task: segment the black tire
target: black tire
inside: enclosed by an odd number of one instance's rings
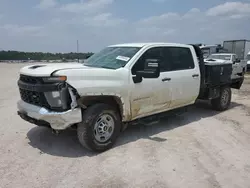
[[[121,128],[121,119],[116,109],[109,105],[105,104],[95,104],[85,109],[87,110],[83,111],[82,122],[78,124],[77,131],[78,138],[81,145],[90,150],[100,152],[106,151],[112,147],[116,140],[119,135]],[[113,118],[114,126],[113,132],[111,136],[108,140],[104,142],[100,142],[96,139],[95,135],[97,134],[95,130],[94,131],[95,126],[95,124],[100,118],[100,117],[105,114],[106,114]]]
[[[216,110],[219,111],[224,111],[228,109],[231,103],[231,96],[232,98],[231,88],[229,87],[223,87],[222,89],[221,87],[220,95],[219,97],[211,100],[212,107]],[[227,95],[227,97],[224,96]]]

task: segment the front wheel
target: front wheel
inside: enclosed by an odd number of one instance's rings
[[[102,152],[111,148],[115,142],[120,132],[121,128],[121,119],[119,114],[118,113],[115,108],[106,104],[95,104],[95,105],[88,107],[83,113],[83,121],[79,124],[77,128],[77,132],[78,138],[81,144],[86,148],[93,151]]]
[[[231,95],[232,97],[231,88],[229,87],[223,87],[222,89],[221,87],[220,95],[219,97],[211,100],[211,103],[214,109],[218,111],[224,111],[228,109],[231,103]]]

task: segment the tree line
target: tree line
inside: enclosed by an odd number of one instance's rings
[[[0,60],[38,60],[36,61],[43,60],[63,60],[82,59],[86,59],[90,57],[90,56],[94,54],[92,52],[82,53],[77,53],[73,52],[67,53],[52,53],[34,52],[29,52],[11,51],[0,51]]]

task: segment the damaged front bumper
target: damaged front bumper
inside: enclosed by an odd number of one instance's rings
[[[51,111],[43,107],[36,106],[25,102],[21,100],[19,100],[17,104],[18,110],[18,115],[23,119],[31,123],[41,126],[46,126],[50,127],[55,130],[63,130],[73,125],[81,122],[82,120],[81,110],[80,108],[76,108],[68,110],[69,111],[59,112]]]
[[[33,77],[25,75],[21,75],[18,81],[18,85],[20,93],[21,99],[17,104],[18,109],[18,113],[20,117],[29,122],[35,124],[39,126],[43,126],[50,127],[55,130],[62,130],[82,121],[81,109],[77,103],[77,97],[79,97],[75,89],[66,82],[64,81],[53,80],[48,81],[48,78],[54,78],[52,77]]]

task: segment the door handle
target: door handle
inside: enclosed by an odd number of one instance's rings
[[[199,74],[193,74],[192,77],[199,77]]]
[[[172,78],[163,78],[162,80],[163,82],[168,81],[172,80],[170,79]]]

